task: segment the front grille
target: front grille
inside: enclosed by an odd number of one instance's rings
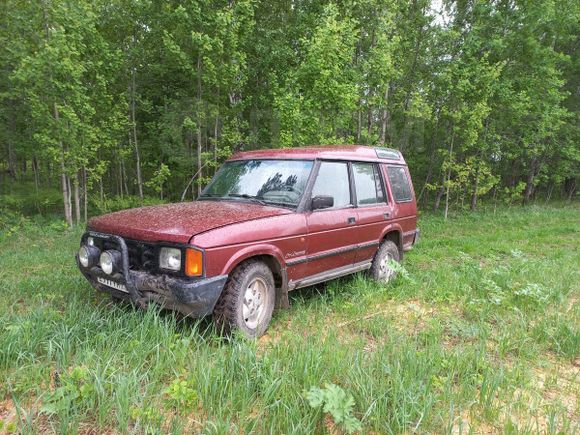
[[[131,270],[153,272],[157,270],[157,250],[155,245],[139,241],[125,239],[129,256],[129,265]],[[95,243],[102,251],[110,249],[120,250],[120,248],[115,241],[95,238]]]
[[[155,246],[147,243],[136,241],[126,240],[126,244],[128,249],[130,269],[138,271],[147,271],[151,272],[157,268],[157,251]]]

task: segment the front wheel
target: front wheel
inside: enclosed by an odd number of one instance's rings
[[[392,267],[391,262],[393,261],[400,262],[400,253],[396,244],[389,240],[385,240],[380,246],[376,253],[369,271],[372,278],[376,281],[386,283],[394,279],[396,275],[396,271]]]
[[[230,276],[215,306],[213,315],[216,325],[225,335],[238,328],[249,338],[256,338],[264,334],[271,319],[275,303],[275,288],[274,279],[271,271],[267,265],[259,261],[247,261],[236,268]]]

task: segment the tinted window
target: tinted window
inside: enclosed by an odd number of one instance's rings
[[[388,175],[391,188],[393,196],[396,202],[408,201],[412,199],[412,193],[409,181],[404,167],[394,166],[388,166]]]
[[[380,177],[376,165],[368,163],[354,163],[353,168],[357,198],[357,204],[362,205],[375,204],[384,202],[384,197]]]
[[[350,193],[350,185],[349,181],[348,168],[346,163],[332,162],[322,162],[319,171],[312,193],[312,197],[319,196],[332,196],[334,199],[334,208],[339,208],[347,206],[351,204]]]

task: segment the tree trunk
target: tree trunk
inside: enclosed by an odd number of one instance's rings
[[[367,117],[367,135],[370,139],[372,137],[373,121],[373,117],[372,108],[370,107],[368,108]]]
[[[8,152],[8,172],[11,178],[14,180],[16,179],[15,157],[10,141],[9,140],[7,144]]]
[[[438,189],[433,208],[433,211],[437,211],[439,209],[441,200],[445,192],[445,186],[444,188],[445,179],[445,175],[443,172],[442,186]]]
[[[384,105],[382,112],[381,121],[381,127],[380,131],[379,144],[384,146],[386,142],[387,131],[390,115],[388,109],[388,102],[389,98],[390,84],[388,84],[385,90],[384,97],[383,105]]]
[[[481,166],[481,162],[484,154],[483,150],[483,146],[485,146],[487,142],[487,130],[488,132],[489,119],[486,119],[483,139],[483,143],[478,154],[477,166],[476,171],[475,178],[472,191],[471,202],[471,211],[476,211],[478,195],[477,191],[479,186],[479,179]]]
[[[122,200],[124,196],[122,176],[121,160],[119,160],[117,167],[117,183],[118,195],[119,195]]]
[[[550,201],[553,191],[554,187],[554,183],[550,183],[549,187],[548,188],[546,199],[546,203],[548,203]]]
[[[446,192],[445,205],[444,220],[447,220],[449,207],[450,184],[451,170],[451,164],[450,166],[447,175],[447,183]],[[453,155],[454,135],[454,131],[452,134],[449,152],[449,157],[451,160]]]
[[[360,144],[361,139],[362,123],[362,111],[360,107],[360,100],[359,102],[359,108],[357,112],[357,127],[356,140],[357,144]]]
[[[122,183],[122,187],[124,188],[126,194],[129,195],[129,191],[127,181],[126,165],[125,164],[124,158],[121,158],[120,161],[121,169],[120,167],[121,172],[120,174]]]
[[[427,174],[421,191],[417,199],[418,204],[420,202],[426,189],[427,184],[431,181],[431,177],[433,176],[433,170],[435,158],[436,150],[436,141],[440,118],[439,115],[439,110],[437,110],[436,121],[435,126],[431,140],[431,150],[429,160],[429,165]]]
[[[218,143],[219,129],[219,121],[220,117],[219,114],[219,110],[217,115],[216,115],[214,127],[214,147],[213,152],[214,162],[218,163],[217,162],[217,155],[218,147],[219,141]]]
[[[570,187],[568,191],[567,200],[570,203],[575,193],[577,185],[577,181],[576,178],[573,178],[571,184],[570,182]]]
[[[140,199],[143,199],[143,184],[141,170],[141,159],[138,141],[136,123],[136,99],[135,94],[136,90],[135,77],[135,69],[133,66],[131,69],[131,97],[130,112],[132,128],[133,140],[133,144],[135,149],[136,165],[136,170],[138,189]]]
[[[524,205],[528,204],[534,189],[534,182],[536,171],[537,161],[534,157],[530,163],[530,168],[529,168],[526,180],[526,186],[524,191],[523,202]]]
[[[63,197],[64,213],[67,224],[72,227],[73,226],[72,209],[70,198],[70,183],[66,174],[65,151],[65,145],[61,137],[58,138],[61,152],[60,159],[61,185]],[[45,39],[48,44],[50,40],[50,35],[48,17],[45,1],[41,2],[44,21]],[[53,115],[57,125],[59,124],[60,116],[56,100],[53,103]]]
[[[71,217],[71,221],[73,221],[72,210],[73,212],[72,201],[72,192],[70,176],[67,175],[66,177],[67,189],[68,195],[67,199],[68,205],[70,211]]]
[[[74,185],[74,190],[75,210],[76,224],[79,225],[80,223],[81,216],[80,201],[80,181],[79,172],[76,173],[73,183]]]
[[[478,193],[479,183],[480,167],[482,155],[482,152],[480,152],[478,158],[477,166],[475,176],[474,182],[472,187],[471,198],[471,202],[470,207],[471,211],[475,211],[477,206]]]
[[[477,202],[478,194],[477,196],[478,182],[478,178],[476,175],[476,177],[473,188],[471,198],[471,203],[470,205],[471,211],[475,211],[477,206]]]
[[[59,137],[59,142],[61,150],[60,167],[61,165],[61,183],[63,198],[65,219],[68,225],[72,227],[73,225],[72,210],[70,198],[70,183],[67,176],[66,172],[65,155],[65,147],[63,141]],[[53,105],[53,113],[55,120],[58,125],[60,118],[60,116],[57,104],[55,102]]]
[[[39,165],[38,160],[35,155],[34,157],[33,155],[32,162],[32,167],[34,176],[35,186],[36,193],[38,194],[39,184]]]
[[[198,197],[201,193],[202,187],[199,179],[203,176],[202,169],[202,137],[201,114],[200,116],[201,108],[202,91],[201,72],[201,55],[198,55],[197,64],[197,107],[197,129],[196,133],[197,137],[197,169],[198,173],[197,192]]]
[[[84,209],[84,222],[87,222],[88,218],[88,210],[87,212],[88,206],[88,195],[87,178],[87,174],[86,167],[83,167],[83,189]]]

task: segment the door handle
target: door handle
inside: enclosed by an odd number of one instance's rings
[[[391,213],[387,212],[385,213],[384,214],[384,219],[389,219],[390,215],[390,214]]]
[[[354,224],[356,221],[355,217],[349,217],[348,220],[348,224]]]

